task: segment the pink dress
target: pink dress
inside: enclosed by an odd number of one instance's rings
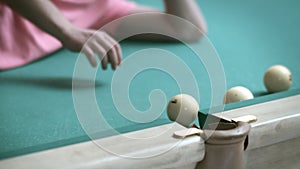
[[[1,20],[0,29],[0,70],[13,68],[24,65],[40,58],[57,50],[62,47],[60,42],[48,34],[42,31],[30,22],[15,12],[4,4],[0,3],[0,22]],[[82,28],[99,28],[109,22],[126,15],[135,9],[136,5],[132,2],[128,2],[124,0],[51,0],[72,23]]]

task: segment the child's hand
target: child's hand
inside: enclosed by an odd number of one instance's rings
[[[99,59],[100,60],[101,60],[102,67],[103,69],[107,69],[107,64],[110,63],[114,71],[117,67],[117,66],[121,64],[122,58],[122,54],[120,45],[109,35],[105,32],[101,31],[90,30],[84,29],[73,28],[68,31],[65,34],[64,38],[61,40],[64,47],[72,51],[79,52],[82,50],[83,52],[87,57],[90,63],[93,67],[97,67],[97,61],[94,55],[94,53],[98,55]]]

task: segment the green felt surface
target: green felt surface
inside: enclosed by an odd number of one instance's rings
[[[218,51],[223,64],[226,76],[227,88],[239,85],[247,86],[257,97],[253,100],[229,105],[225,109],[234,108],[298,94],[300,87],[300,69],[299,65],[300,57],[299,41],[300,37],[300,2],[296,0],[270,0],[262,1],[258,0],[246,1],[231,0],[227,1],[213,0],[199,2],[207,20],[209,31],[208,36]],[[74,109],[72,97],[72,78],[75,62],[78,54],[67,51],[63,49],[43,59],[23,67],[12,70],[0,72],[0,158],[6,158],[61,146],[89,140],[78,120]],[[122,42],[123,54],[125,58],[134,52],[146,48],[158,48],[167,50],[181,57],[193,71],[199,84],[200,97],[202,109],[208,109],[210,105],[210,85],[207,73],[203,65],[186,46],[180,44],[129,42]],[[112,103],[110,95],[110,84],[113,73],[111,70],[103,71],[98,71],[96,82],[96,99],[105,114],[106,121],[120,132],[126,132],[169,123],[165,111],[155,122],[144,124],[138,124],[131,122],[119,115]],[[180,92],[176,82],[169,76],[161,71],[153,70],[148,70],[136,76],[131,85],[129,95],[133,105],[140,110],[146,110],[149,106],[148,96],[150,91],[157,88],[163,90],[168,98]],[[293,85],[289,91],[270,95],[266,95],[262,80],[265,70],[275,64],[283,64],[290,68],[293,74]],[[138,2],[162,8],[162,1],[145,1],[138,0]],[[103,132],[103,137],[110,134]]]

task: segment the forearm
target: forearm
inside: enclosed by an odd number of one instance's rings
[[[59,40],[62,41],[64,34],[67,30],[73,26],[56,7],[51,1],[47,0],[0,0],[2,1],[8,5],[14,10],[27,19],[44,31],[55,37]]]
[[[200,9],[195,1],[196,0],[164,0],[166,10],[165,12],[185,19],[189,21],[199,28],[204,33],[206,33],[207,29],[204,17],[203,16]]]
[[[79,52],[83,52],[93,67],[98,64],[94,54],[98,55],[100,61],[104,70],[109,62],[111,64],[113,69],[116,69],[118,65],[120,65],[122,59],[122,55],[120,45],[111,37],[107,33],[100,31],[79,28],[75,26],[70,22],[67,19],[56,7],[50,0],[0,0],[0,2],[3,2],[10,6],[14,10],[37,26],[43,31],[48,33],[58,39],[62,44],[66,48],[72,51]]]

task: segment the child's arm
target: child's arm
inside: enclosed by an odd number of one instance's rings
[[[163,13],[157,10],[152,8],[139,6],[132,14],[139,14],[137,15],[132,15],[120,23],[119,31],[119,35],[123,36],[128,33],[133,34],[136,32],[159,32],[166,35],[171,35],[181,40],[188,41],[194,41],[198,40],[201,36],[207,32],[206,24],[203,16],[200,9],[195,1],[196,0],[164,0],[165,8],[165,12]],[[140,35],[134,38],[143,39],[166,40],[173,40],[172,38],[168,38],[164,36],[156,35]],[[177,21],[176,17],[169,17],[163,14],[169,14],[177,16],[186,20],[190,22],[199,29],[195,31],[195,27],[192,26],[181,20]],[[152,14],[141,14],[146,12],[150,12]]]
[[[121,49],[118,43],[106,33],[101,31],[97,32],[93,30],[80,29],[76,27],[66,19],[64,15],[60,12],[52,2],[48,0],[0,0],[10,6],[10,7],[21,15],[29,20],[41,29],[46,32],[58,39],[62,43],[64,47],[70,50],[78,52],[82,49],[88,58],[88,59],[93,66],[97,66],[97,62],[94,56],[94,52],[98,54],[99,57],[104,57],[101,63],[103,68],[106,69],[108,61],[112,64],[112,68],[115,69],[121,62]],[[95,32],[96,34],[94,39],[85,44],[85,43]],[[104,52],[112,47],[114,47],[108,53]]]
[[[165,3],[166,13],[178,16],[179,17],[183,18],[189,21],[199,28],[203,33],[206,33],[207,31],[206,23],[204,18],[202,14],[200,9],[195,1],[196,0],[166,0],[164,1]]]

